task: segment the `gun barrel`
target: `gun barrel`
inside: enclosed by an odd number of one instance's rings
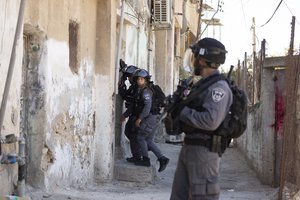
[[[230,69],[228,73],[227,78],[230,79],[231,77],[232,72],[234,67],[232,64],[230,67]]]

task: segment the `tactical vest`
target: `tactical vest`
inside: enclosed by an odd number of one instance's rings
[[[206,95],[201,95],[208,91],[209,90],[205,90],[193,100],[186,105],[188,107],[194,109],[199,112],[202,112],[206,110],[207,109],[202,106],[203,105]],[[205,134],[209,133],[209,131],[198,129],[188,125],[181,121],[180,122],[180,127],[181,131],[188,135],[192,133],[201,133]],[[200,138],[202,138],[204,137],[199,135]],[[194,90],[190,91],[193,92],[193,91]]]
[[[206,139],[210,137],[214,134],[214,131],[210,131],[206,130],[198,129],[194,127],[188,125],[181,121],[180,122],[180,128],[187,136],[193,133],[197,133],[192,136],[194,138],[200,137],[198,138],[206,138]],[[208,88],[202,92],[198,95],[186,105],[188,107],[194,109],[199,112],[203,112],[206,111],[206,108],[202,105],[206,102],[204,102],[208,95],[210,95],[212,94],[208,92],[209,90],[209,88]],[[199,85],[204,83],[209,80],[207,79],[205,79],[198,83],[192,89],[190,93],[192,93],[197,90],[197,85]],[[211,78],[214,76],[218,76],[217,75],[213,75]],[[209,137],[206,136],[208,135]]]
[[[142,89],[137,89],[134,98],[134,109],[133,114],[134,112],[135,116],[139,115],[142,111],[144,107],[143,93],[145,89],[149,89],[148,90],[151,94],[153,99],[153,94],[151,89],[147,87],[146,87]]]

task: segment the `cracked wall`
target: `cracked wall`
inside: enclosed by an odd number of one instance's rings
[[[83,187],[97,179],[101,181],[111,179],[113,167],[113,129],[112,116],[113,106],[112,91],[114,70],[112,63],[106,63],[105,59],[114,57],[114,48],[99,66],[96,61],[99,56],[96,52],[97,48],[96,27],[102,24],[97,25],[97,1],[71,1],[67,0],[59,1],[43,1],[29,0],[25,19],[27,35],[37,36],[36,44],[32,44],[34,52],[30,52],[30,41],[28,52],[29,56],[27,72],[31,76],[26,88],[31,88],[28,97],[30,99],[26,109],[28,109],[27,123],[27,128],[30,163],[28,167],[28,181],[35,186],[44,187],[49,190],[59,187]],[[70,24],[75,25],[71,27],[74,32],[70,34]],[[100,44],[108,44],[107,39]],[[38,58],[31,55],[39,53]],[[97,81],[97,77],[101,77],[102,81]],[[99,110],[99,105],[104,108]],[[98,69],[96,77],[95,69]]]

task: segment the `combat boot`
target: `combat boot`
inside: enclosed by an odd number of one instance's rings
[[[158,159],[158,160],[160,164],[158,171],[158,172],[162,172],[164,169],[165,171],[165,169],[169,162],[169,158],[168,158],[164,156],[162,156],[162,157]]]
[[[137,161],[140,161],[141,159],[141,157],[127,157],[126,160],[127,162],[134,163]]]
[[[149,157],[142,156],[144,157],[142,159],[135,162],[134,164],[138,166],[143,166],[150,167],[151,166],[150,159]]]

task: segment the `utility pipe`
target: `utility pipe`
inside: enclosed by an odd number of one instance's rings
[[[20,139],[19,137],[19,148],[18,165],[18,177],[17,188],[18,196],[20,197],[24,197],[25,195],[25,178],[26,168],[25,151],[25,140],[22,136]]]
[[[151,18],[151,13],[149,9],[153,8],[152,7],[152,1],[149,1],[148,13],[149,15],[148,28],[147,43],[147,70],[149,73],[150,69],[150,55],[151,57],[150,52],[152,51],[151,42],[152,31]]]
[[[20,5],[18,18],[17,23],[12,50],[10,60],[8,71],[6,79],[5,86],[2,99],[0,111],[0,140],[1,138],[1,132],[4,120],[4,118],[9,92],[10,87],[15,63],[16,53],[16,47],[19,39],[23,24],[23,20],[25,5],[25,0],[21,0]],[[0,143],[0,156],[2,152],[1,145],[1,141]]]
[[[117,47],[117,53],[115,65],[115,86],[114,91],[116,95],[118,94],[118,90],[119,74],[119,64],[121,48],[122,40],[123,31],[124,15],[125,0],[122,0],[121,11],[120,26],[118,42]]]

